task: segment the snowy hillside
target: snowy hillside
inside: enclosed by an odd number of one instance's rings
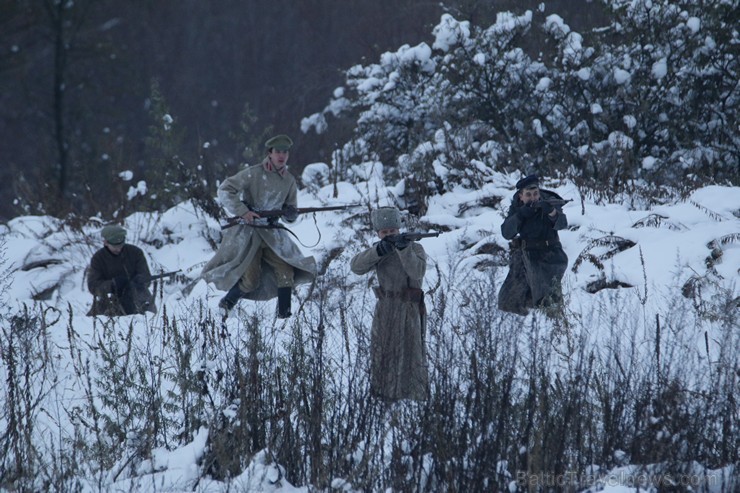
[[[301,216],[290,228],[301,240],[303,253],[315,256],[322,275],[314,286],[298,287],[292,319],[276,321],[274,302],[241,301],[238,313],[223,328],[213,317],[222,293],[197,277],[221,238],[218,223],[186,202],[161,214],[136,213],[124,219],[129,241],[145,250],[152,273],[183,269],[174,280],[158,285],[158,313],[110,319],[84,316],[93,301],[84,284],[89,258],[102,244],[95,219],[78,228],[51,217],[19,217],[0,227],[0,268],[6,275],[2,293],[2,380],[23,383],[23,375],[9,374],[11,346],[33,358],[28,374],[29,400],[22,402],[7,389],[2,392],[1,429],[27,429],[43,461],[71,472],[66,481],[88,491],[228,491],[308,491],[307,484],[330,486],[338,491],[360,490],[365,483],[350,474],[366,461],[395,466],[392,442],[371,443],[370,437],[338,437],[351,419],[349,393],[366,406],[367,337],[374,303],[368,278],[352,275],[348,266],[350,257],[374,240],[368,224],[368,209],[391,203],[401,190],[383,183],[371,163],[354,171],[366,179],[324,186],[320,163],[305,169],[299,207],[363,202],[363,209]],[[501,353],[522,363],[512,373],[512,403],[526,393],[528,353],[544,350],[547,372],[565,380],[576,374],[588,377],[580,386],[600,388],[599,396],[620,391],[607,384],[616,361],[626,373],[655,370],[692,393],[720,392],[715,383],[737,389],[737,380],[719,381],[723,365],[738,368],[740,349],[740,316],[740,188],[712,186],[650,210],[633,210],[622,204],[596,204],[569,182],[547,182],[542,186],[574,201],[564,207],[570,227],[559,235],[570,262],[564,281],[569,323],[556,329],[538,312],[520,318],[495,309],[496,291],[506,273],[507,243],[499,232],[517,177],[496,174],[485,187],[431,197],[424,217],[407,219],[413,229],[443,231],[442,236],[421,240],[430,260],[426,280],[430,358],[434,395],[426,407],[403,408],[401,422],[418,415],[423,436],[444,406],[448,377],[462,393],[446,412],[464,405],[465,389],[474,389],[474,375],[468,368],[471,353],[483,359],[479,338],[465,324],[484,316],[487,338],[518,349],[519,354]],[[244,400],[230,400],[228,377],[237,359],[259,343],[265,378],[258,392],[271,405],[292,390],[271,387],[290,371],[299,338],[307,352],[303,374],[325,376],[321,433],[312,449],[308,425],[299,425],[310,400],[281,403],[292,417],[264,418],[259,451],[226,475],[207,474],[204,466],[220,424],[238,411]],[[569,467],[591,477],[607,491],[633,491],[635,486],[623,478],[661,464],[660,456],[639,458],[616,439],[604,444],[602,431],[590,430],[591,446],[604,447],[608,462],[578,457]],[[475,451],[485,449],[470,436],[470,457],[443,456],[430,449],[407,467],[421,489],[444,485],[440,468],[474,467]],[[499,444],[489,481],[516,491],[522,468],[509,458],[529,446],[524,443]],[[732,468],[704,461],[696,450],[696,475],[718,479],[706,483],[708,491],[731,491]],[[176,367],[198,373],[211,392],[202,400],[184,392]],[[154,417],[132,403],[159,399],[167,404]],[[289,450],[287,428],[307,434],[300,449]],[[323,470],[313,454],[326,454],[344,466]],[[602,406],[574,403],[576,413],[601,413]],[[109,379],[127,368],[137,375],[116,384]],[[512,410],[498,426],[515,429]],[[80,464],[71,466],[56,454],[64,450]],[[12,456],[18,457],[24,447],[13,441]],[[39,473],[39,484],[58,476]],[[647,441],[661,442],[660,428]],[[491,430],[500,415],[489,417]],[[11,475],[0,486],[8,488]]]

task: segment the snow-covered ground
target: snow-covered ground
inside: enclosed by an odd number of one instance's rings
[[[559,234],[570,263],[564,281],[569,313],[577,316],[616,291],[612,289],[586,289],[596,281],[618,282],[627,305],[637,310],[624,316],[653,317],[679,298],[688,280],[704,287],[704,297],[723,289],[735,299],[740,295],[740,187],[709,186],[695,191],[690,197],[646,210],[632,210],[622,203],[598,204],[580,196],[575,186],[568,182],[546,183],[542,186],[574,200],[564,207],[570,227]],[[93,300],[84,283],[89,259],[102,244],[99,233],[102,226],[93,219],[79,231],[52,217],[18,217],[0,226],[1,270],[8,273],[9,286],[2,294],[6,314],[13,314],[35,304],[58,310],[61,318],[72,317],[72,324],[80,339],[95,332],[95,319],[84,316]],[[122,325],[132,324],[134,332],[151,330],[159,325],[164,308],[171,318],[202,300],[214,311],[223,293],[197,279],[201,268],[214,252],[209,240],[219,240],[219,224],[186,202],[161,214],[137,213],[125,218],[124,225],[129,232],[127,241],[145,250],[152,273],[183,270],[177,281],[163,284],[163,296],[157,298],[158,313],[122,318]],[[421,240],[430,260],[425,287],[437,285],[437,272],[448,273],[453,266],[465,277],[466,271],[480,276],[479,263],[488,260],[500,266],[503,257],[489,246],[509,248],[499,232],[517,176],[497,175],[489,184],[479,190],[462,190],[430,198],[426,215],[409,222],[413,225],[449,230],[438,237]],[[305,255],[314,255],[321,266],[333,248],[345,246],[350,256],[374,240],[366,222],[368,206],[387,205],[399,191],[397,186],[386,186],[373,170],[367,170],[367,180],[321,187],[321,164],[307,167],[303,180],[310,185],[299,192],[299,207],[360,203],[366,207],[350,211],[320,213],[302,216],[290,229],[300,238]],[[192,491],[199,473],[198,460],[203,456],[207,433],[205,429],[190,444],[173,450],[160,449],[148,464],[139,465],[143,477],[108,477],[110,491],[147,490],[156,484],[156,491]],[[306,487],[295,488],[285,479],[275,482],[281,472],[260,454],[236,481],[242,491],[308,491]],[[689,350],[705,354],[710,361],[719,349],[710,321],[694,333]],[[618,479],[626,475],[625,468],[611,472],[616,480],[604,483],[604,492],[634,492],[636,487]],[[274,301],[264,303],[241,300],[242,313],[261,310],[272,314]],[[224,483],[199,481],[197,491],[225,491]],[[329,268],[343,269],[358,291],[366,286],[344,266],[333,265]],[[70,389],[48,395],[73,400],[81,390]],[[65,347],[67,335],[61,329],[51,334],[58,347]],[[596,339],[610,333],[605,321],[592,329]],[[499,283],[507,271],[504,267],[490,270]],[[601,259],[602,271],[585,255],[589,253]],[[67,376],[60,372],[56,386],[63,387]],[[296,294],[299,300],[308,288],[302,285]],[[44,424],[52,428],[54,420],[47,419]],[[70,369],[63,361],[58,367]]]

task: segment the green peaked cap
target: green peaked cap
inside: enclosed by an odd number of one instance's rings
[[[292,147],[293,143],[291,139],[286,135],[279,135],[272,137],[265,142],[265,147],[269,149],[273,149],[281,151],[287,151]]]
[[[122,227],[118,225],[108,225],[103,228],[101,232],[102,237],[111,245],[119,245],[125,243],[126,234],[126,230]]]

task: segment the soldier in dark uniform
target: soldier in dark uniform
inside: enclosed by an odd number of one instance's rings
[[[560,205],[554,205],[549,201],[553,199],[562,200],[560,196],[553,192],[539,188],[539,178],[535,175],[529,175],[516,183],[517,191],[512,200],[508,215],[500,228],[505,239],[511,240],[510,253],[509,272],[499,292],[498,305],[500,310],[525,315],[531,307],[553,308],[562,303],[561,281],[567,267],[568,259],[561,245],[557,231],[567,227],[567,219]]]
[[[136,246],[125,243],[126,231],[123,227],[116,225],[108,225],[101,232],[104,246],[93,255],[87,277],[88,289],[94,296],[93,306],[88,313],[89,316],[98,315],[117,316],[143,313],[147,311],[155,312],[152,293],[148,289],[151,276],[143,251]]]

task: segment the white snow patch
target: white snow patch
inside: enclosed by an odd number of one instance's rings
[[[661,58],[661,59],[653,63],[651,71],[654,77],[659,80],[666,76],[667,72],[667,58]]]

